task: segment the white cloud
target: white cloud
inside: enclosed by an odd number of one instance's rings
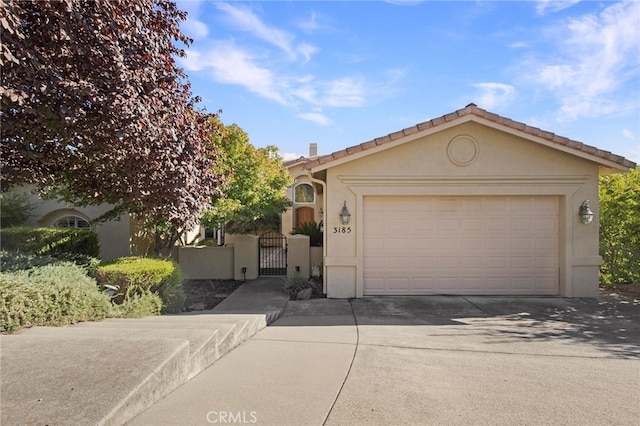
[[[538,0],[536,6],[536,12],[540,15],[544,15],[548,11],[554,13],[568,8],[580,2],[582,0]]]
[[[208,26],[204,22],[194,19],[189,19],[189,18],[181,24],[181,28],[186,35],[196,40],[206,38],[209,33]]]
[[[198,19],[200,15],[201,1],[196,1],[191,0],[187,1],[177,1],[177,4],[180,10],[187,12],[187,19],[180,24],[181,30],[188,36],[196,40],[206,38],[209,33],[209,28],[204,22]]]
[[[293,153],[282,153],[281,156],[283,159],[283,161],[288,161],[297,159],[303,156],[304,155]]]
[[[561,23],[562,27],[558,31],[556,43],[557,51],[553,52],[547,62],[529,63],[524,65],[535,72],[530,76],[534,82],[551,92],[561,103],[560,111],[562,120],[574,120],[580,117],[594,117],[618,112],[628,102],[629,93],[616,93],[629,80],[637,77],[640,71],[640,63],[638,53],[640,49],[640,2],[620,2],[606,8],[600,14],[589,14]]]
[[[471,85],[479,90],[477,103],[481,107],[487,109],[492,109],[503,106],[512,101],[516,93],[516,89],[512,86],[507,84],[492,82],[485,82],[481,83],[478,83]]]
[[[219,43],[204,54],[194,49],[188,50],[186,58],[182,58],[181,62],[187,71],[198,71],[205,70],[210,72],[215,81],[220,83],[240,85],[261,96],[283,104],[289,103],[281,93],[278,81],[270,70],[255,64],[252,56],[241,49],[231,44]]]
[[[287,54],[292,59],[297,59],[299,55],[302,55],[305,61],[308,61],[313,53],[317,51],[315,47],[307,43],[301,43],[297,45],[294,43],[295,35],[262,22],[258,16],[254,14],[250,8],[241,5],[237,6],[226,3],[220,3],[216,2],[215,4],[218,9],[224,12],[232,24],[240,30],[248,32],[265,42],[277,47]]]
[[[297,117],[305,120],[313,122],[320,125],[328,125],[332,124],[332,122],[328,117],[323,114],[319,112],[312,112],[310,113],[302,113],[297,115]]]
[[[324,28],[325,26],[319,22],[319,18],[316,12],[311,12],[310,16],[306,19],[298,20],[296,25],[302,30],[307,32],[311,32],[319,30]]]
[[[365,97],[364,82],[360,79],[353,77],[345,77],[343,78],[334,80],[322,84],[323,88],[323,94],[318,103],[320,105],[336,107],[357,107],[362,106],[365,102]]]
[[[623,129],[621,133],[622,133],[622,136],[628,139],[633,140],[637,140],[637,138],[633,132],[631,130],[627,129]]]

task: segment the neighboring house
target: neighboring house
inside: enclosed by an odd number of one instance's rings
[[[571,297],[596,297],[598,289],[599,256],[598,177],[603,174],[629,170],[634,163],[620,156],[490,113],[471,104],[461,110],[328,155],[308,159],[302,158],[286,164],[296,180],[293,190],[293,208],[283,216],[283,232],[287,233],[297,222],[313,217],[324,222],[324,286],[328,298],[347,298],[371,295],[473,294],[484,295],[559,295]],[[580,215],[587,205],[594,216],[586,225]],[[302,185],[312,185],[315,198],[309,198],[310,190],[295,191]]]
[[[33,187],[26,187],[18,190],[30,195],[29,203],[35,207],[26,225],[44,227],[69,227],[94,230],[98,234],[100,242],[100,259],[109,259],[130,255],[132,251],[132,239],[134,234],[131,221],[128,215],[122,215],[119,220],[92,225],[91,221],[99,217],[113,207],[108,205],[80,207],[56,200],[44,200],[36,196],[32,191]]]
[[[44,199],[39,198],[34,192],[34,186],[26,186],[13,191],[26,193],[29,197],[28,201],[34,208],[26,224],[30,226],[45,227],[70,227],[82,229],[89,229],[95,231],[98,235],[100,243],[100,258],[106,260],[133,255],[141,255],[150,251],[152,246],[152,241],[139,232],[139,228],[129,214],[123,214],[118,219],[94,224],[92,221],[112,209],[112,205],[105,204],[96,206],[79,207],[63,201]],[[187,237],[191,241],[199,235],[201,230],[197,229],[189,233]]]

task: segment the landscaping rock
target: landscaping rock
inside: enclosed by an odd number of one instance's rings
[[[196,303],[189,306],[188,309],[194,311],[200,311],[205,309],[205,304],[203,303]]]
[[[308,288],[298,292],[296,298],[298,300],[307,300],[311,298],[312,292],[312,288]]]

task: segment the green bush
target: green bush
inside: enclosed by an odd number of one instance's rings
[[[28,270],[40,266],[58,264],[69,262],[74,263],[87,271],[91,273],[100,262],[98,258],[76,254],[71,254],[61,253],[58,257],[54,257],[46,255],[36,255],[32,253],[25,253],[13,251],[6,251],[2,250],[0,253],[0,270],[4,272],[9,272],[21,270]]]
[[[310,239],[310,246],[318,247],[323,245],[323,235],[322,228],[321,224],[314,222],[306,222],[294,228],[291,234],[295,235],[296,234],[308,235]]]
[[[138,318],[146,316],[160,315],[163,303],[161,299],[157,294],[147,291],[142,294],[134,294],[127,298],[120,304],[114,304],[109,317],[120,318]]]
[[[79,321],[93,321],[105,319],[110,311],[110,304],[107,296],[98,289],[95,280],[89,277],[83,269],[72,263],[61,263],[35,267],[27,271],[5,272],[0,273],[0,332],[12,332],[24,327],[52,325],[51,326],[67,325]]]
[[[600,208],[600,254],[602,258],[600,279],[603,284],[640,284],[640,167],[627,172],[602,176],[600,180],[599,190]]]
[[[22,192],[8,192],[10,193],[0,194],[0,227],[5,228],[24,225],[29,217],[33,216],[32,212],[36,205],[32,203],[31,204],[29,195]]]
[[[72,228],[44,228],[22,227],[15,227],[0,230],[0,236],[3,250],[14,251],[39,255],[47,255],[56,257],[77,255],[82,256],[99,257],[99,240],[97,235],[94,231],[83,230]]]
[[[314,290],[316,289],[315,284],[311,281],[299,275],[295,275],[286,278],[284,284],[284,292],[288,294],[289,296],[294,297],[302,290],[310,288]]]
[[[137,295],[142,296],[150,292],[158,295],[162,301],[162,313],[176,313],[182,311],[184,303],[184,294],[182,288],[182,274],[178,266],[172,261],[160,259],[133,257],[125,257],[101,264],[96,269],[96,278],[100,284],[112,286],[118,289],[113,298],[114,303],[121,304]]]

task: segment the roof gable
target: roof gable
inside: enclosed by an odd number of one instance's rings
[[[342,164],[425,136],[466,122],[473,121],[541,144],[597,163],[603,166],[623,171],[636,167],[635,163],[623,157],[601,149],[527,125],[482,109],[473,104],[469,104],[465,108],[393,133],[308,161],[305,168],[316,172]]]

